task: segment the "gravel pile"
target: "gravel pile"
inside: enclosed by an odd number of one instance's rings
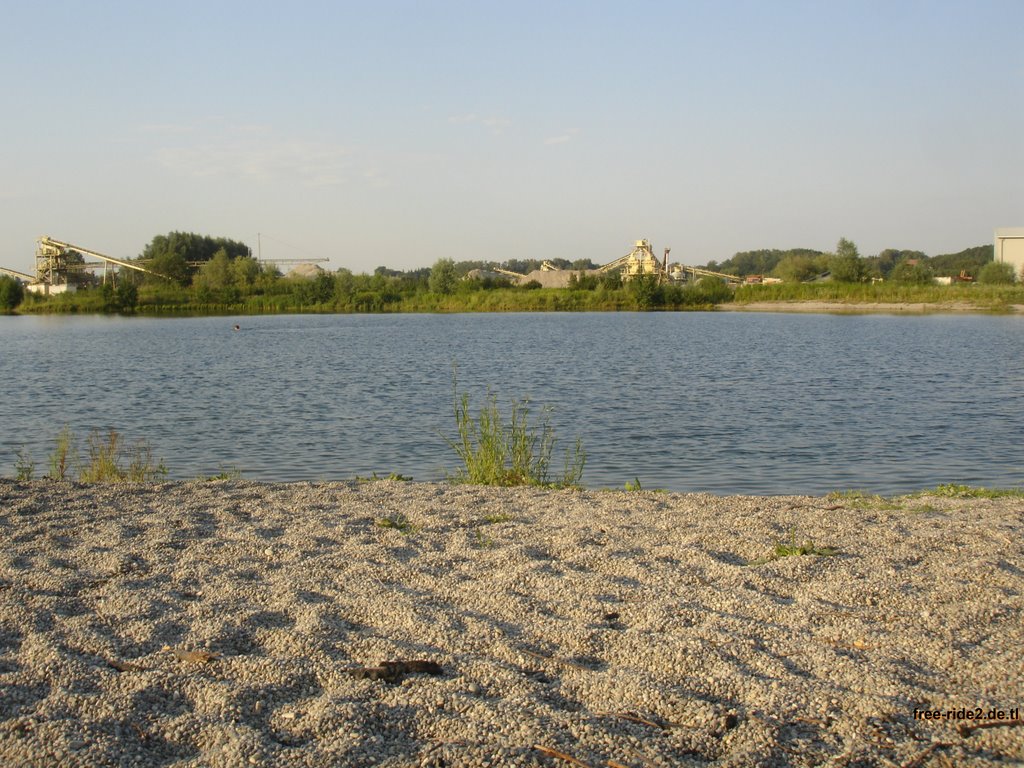
[[[543,766],[568,765],[567,756],[589,766],[1008,765],[1024,760],[1024,728],[1008,721],[1024,703],[1024,504],[1021,499],[740,497],[615,491],[553,491],[414,483],[259,484],[239,480],[111,486],[0,481],[0,764],[47,766]],[[975,711],[1003,710],[1004,720],[974,720]],[[950,718],[924,719],[914,711],[954,711]],[[780,543],[805,553],[773,558]]]

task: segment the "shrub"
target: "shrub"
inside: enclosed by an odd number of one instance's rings
[[[49,458],[50,471],[48,477],[53,480],[64,480],[71,465],[75,460],[74,438],[69,426],[66,424],[56,439],[55,449]]]
[[[981,268],[978,275],[978,282],[982,284],[1001,285],[1007,285],[1015,283],[1015,276],[1013,266],[1005,262],[997,262],[993,261],[988,263]]]
[[[566,450],[564,468],[560,479],[553,481],[549,477],[551,456],[556,440],[550,422],[550,408],[543,409],[538,423],[530,426],[528,402],[524,400],[513,401],[508,420],[503,417],[495,396],[491,393],[475,418],[471,412],[469,394],[459,395],[456,387],[454,412],[458,435],[456,440],[445,439],[465,465],[456,479],[475,484],[506,486],[521,485],[537,485],[559,487],[577,486],[581,478],[586,458],[579,438],[573,451]]]
[[[142,439],[126,449],[119,433],[111,428],[105,436],[96,431],[92,432],[87,439],[88,462],[79,466],[75,437],[67,424],[56,439],[55,448],[49,459],[50,467],[49,478],[53,480],[65,480],[74,465],[78,470],[80,481],[85,483],[102,482],[147,482],[166,476],[167,470],[163,462],[154,461],[151,448]]]
[[[147,482],[164,476],[168,473],[162,461],[154,463],[151,449],[143,440],[136,443],[126,452],[120,435],[115,429],[110,429],[105,437],[95,430],[87,439],[89,462],[81,469],[80,480],[85,483],[96,482]]]
[[[13,310],[23,301],[25,293],[21,282],[13,277],[8,275],[0,275],[0,312],[9,312]]]
[[[20,448],[16,454],[17,458],[15,466],[16,470],[16,479],[19,481],[33,481],[35,473],[35,463],[25,448]]]
[[[927,264],[916,260],[909,259],[905,259],[897,263],[890,274],[890,278],[893,282],[920,285],[927,285],[932,283],[934,278],[934,274]],[[917,263],[910,263],[913,261]]]

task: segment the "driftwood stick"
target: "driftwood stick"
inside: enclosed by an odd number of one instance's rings
[[[567,754],[546,746],[535,744],[533,748],[551,757],[557,758],[582,768],[592,768],[588,764],[573,757]]]
[[[960,736],[965,738],[971,735],[974,731],[984,729],[1002,727],[1015,727],[1024,726],[1024,720],[1016,719],[1017,720],[999,721],[992,721],[974,724],[960,724],[957,729]]]
[[[934,742],[920,753],[902,765],[900,768],[918,768],[932,753],[941,748],[946,748],[953,745],[947,742]]]
[[[660,730],[667,730],[668,726],[664,724],[656,722],[628,712],[602,712],[597,715],[616,717],[625,720],[648,726]]]

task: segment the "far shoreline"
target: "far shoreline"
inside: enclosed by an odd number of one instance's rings
[[[798,301],[762,301],[743,303],[730,303],[718,305],[715,311],[748,312],[819,313],[828,314],[885,314],[908,315],[941,314],[1024,314],[1024,304],[1012,304],[997,308],[986,308],[964,302],[938,303],[914,302],[848,302],[812,300]]]

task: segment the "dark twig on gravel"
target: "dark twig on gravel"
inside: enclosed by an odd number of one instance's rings
[[[214,653],[202,650],[187,650],[175,648],[171,651],[178,660],[191,663],[206,664],[221,658],[219,654]]]
[[[1001,727],[1015,727],[1024,726],[1024,720],[1015,720],[988,722],[973,724],[959,724],[958,729],[959,735],[964,738],[968,737],[976,730]]]
[[[588,764],[567,754],[546,746],[535,744],[533,748],[551,757],[557,758],[582,768],[592,768]]]
[[[647,726],[661,730],[668,730],[669,726],[667,724],[655,722],[632,713],[626,712],[603,712],[595,714],[603,716],[608,716],[615,717]]]
[[[406,674],[422,673],[433,675],[443,675],[443,668],[435,662],[428,660],[409,660],[407,661],[385,661],[374,667],[362,667],[344,670],[349,674],[358,679],[382,680],[391,683],[399,682]]]
[[[139,665],[127,662],[123,662],[112,658],[104,659],[107,664],[114,669],[120,672],[137,671],[143,671],[145,668]]]
[[[934,742],[919,754],[903,764],[900,768],[917,768],[924,763],[931,754],[941,748],[947,748],[953,746],[950,742]]]

